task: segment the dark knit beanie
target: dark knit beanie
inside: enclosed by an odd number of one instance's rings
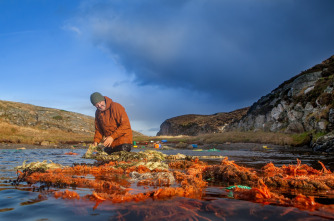
[[[105,99],[100,93],[96,92],[92,94],[91,94],[90,98],[91,102],[94,106],[98,103],[105,100]]]

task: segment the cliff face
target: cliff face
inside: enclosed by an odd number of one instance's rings
[[[94,130],[94,118],[92,117],[81,114],[57,109],[41,107],[28,104],[0,100],[0,122],[4,122],[13,125],[24,127],[31,127],[36,129],[45,130],[59,130],[67,132],[72,132],[82,134],[93,134]]]
[[[270,93],[264,96],[251,106],[248,112],[240,121],[231,124],[225,129],[230,130],[253,131],[261,130],[266,131],[292,133],[313,132],[328,132],[334,129],[334,83],[333,79],[334,75],[334,55],[328,59],[317,65],[305,71],[285,82]]]
[[[244,108],[232,112],[226,113],[218,113],[211,115],[198,115],[192,114],[180,116],[168,119],[161,124],[160,129],[156,136],[165,135],[175,136],[178,135],[188,135],[193,136],[201,134],[212,133],[218,133],[223,131],[226,125],[235,120],[240,120],[243,115],[247,112],[248,108]]]

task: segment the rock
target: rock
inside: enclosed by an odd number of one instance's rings
[[[40,145],[43,146],[49,146],[50,144],[50,142],[48,141],[42,141]]]
[[[314,151],[329,152],[334,152],[334,132],[331,132],[327,134],[326,135],[319,138],[318,138],[316,142],[312,144],[312,147]]]
[[[334,130],[334,110],[332,107],[329,111],[328,117],[328,121],[327,130],[332,131]]]
[[[192,145],[187,145],[187,147],[185,148],[190,149],[194,149]]]
[[[303,125],[299,122],[295,121],[295,122],[290,123],[286,129],[285,132],[288,133],[301,133],[305,132]]]
[[[315,71],[317,72],[308,73],[301,75],[294,80],[293,81],[290,85],[291,85],[291,89],[290,89],[292,97],[297,95],[305,88],[309,88],[314,87],[315,83],[322,75],[322,71]]]
[[[27,165],[25,160],[21,166],[19,166],[15,167],[15,169],[35,171],[42,171],[44,172],[48,170],[49,169],[53,169],[62,168],[66,167],[60,164],[54,163],[50,160],[50,163],[47,163],[47,160],[42,161],[44,162],[38,162],[40,161],[34,162],[32,162],[28,164]]]
[[[319,130],[323,130],[322,131],[326,129],[327,123],[328,122],[324,120],[320,120],[318,123],[318,126]]]
[[[282,104],[278,104],[277,106],[272,109],[271,113],[271,117],[276,121],[280,120],[282,118],[282,114],[284,110],[283,106]]]
[[[257,116],[256,116],[254,124],[256,128],[263,128],[264,126],[265,121],[266,119],[265,115],[259,115]]]
[[[313,90],[314,88],[314,86],[310,86],[312,87],[308,87],[304,92],[304,94],[306,94]]]
[[[134,171],[129,174],[132,180],[136,182],[144,180],[151,180],[156,183],[154,184],[156,185],[171,185],[175,183],[175,179],[173,173],[171,172],[162,172],[144,173],[139,173]]]
[[[329,123],[332,123],[333,125],[334,121],[334,110],[332,107],[329,111],[329,118],[328,116],[329,120]]]
[[[182,149],[187,148],[188,144],[183,142],[178,142],[180,143],[177,143],[175,147],[178,148]]]
[[[171,155],[167,156],[167,159],[172,160],[184,160],[188,157],[186,155],[178,153],[179,154],[173,155]]]
[[[174,150],[175,148],[167,145],[163,145],[162,148],[164,150]]]

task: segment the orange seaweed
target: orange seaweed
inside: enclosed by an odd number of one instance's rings
[[[78,153],[72,152],[66,152],[68,153],[64,153],[64,155],[78,155]]]
[[[197,159],[190,161],[174,161],[169,163],[171,170],[151,170],[144,165],[136,166],[129,166],[132,162],[110,162],[100,165],[77,165],[60,169],[51,169],[45,172],[31,172],[33,171],[18,172],[18,180],[24,180],[30,184],[34,184],[38,183],[57,188],[79,187],[91,189],[91,194],[87,194],[84,198],[96,202],[95,209],[101,201],[111,201],[112,203],[135,202],[145,201],[149,199],[159,200],[175,197],[183,197],[197,199],[202,198],[204,188],[209,184],[204,180],[211,178],[218,180],[231,182],[237,184],[247,183],[252,187],[250,190],[236,187],[233,191],[233,197],[236,199],[252,201],[258,203],[278,205],[296,207],[301,209],[314,210],[325,206],[315,202],[314,197],[300,194],[291,199],[287,198],[282,195],[272,192],[269,188],[272,184],[276,184],[276,186],[302,188],[312,185],[312,188],[321,189],[334,189],[334,175],[320,162],[323,169],[320,171],[302,163],[298,160],[296,165],[283,166],[279,168],[270,163],[264,166],[261,173],[257,173],[253,169],[240,166],[233,161],[229,161],[228,158],[224,158],[219,165],[209,165]],[[146,179],[133,181],[130,180],[130,173],[135,172],[142,174],[146,173],[167,172],[172,173],[177,182],[171,186],[168,177]],[[55,198],[70,199],[81,199],[79,195],[74,191],[65,190],[53,192]],[[132,191],[133,184],[137,184],[138,189]],[[184,205],[183,208],[188,211],[188,206]]]
[[[318,189],[329,190],[334,188],[334,177],[333,173],[325,167],[322,162],[318,161],[322,167],[321,171],[315,169],[305,164],[301,164],[301,160],[297,159],[297,165],[287,165],[289,166],[284,165],[280,168],[275,167],[271,162],[263,167],[264,179],[265,183],[270,186],[281,187],[292,187],[302,189]]]
[[[64,190],[66,191],[58,191],[54,192],[54,196],[55,198],[70,199],[80,199],[80,197],[78,193],[74,191]]]

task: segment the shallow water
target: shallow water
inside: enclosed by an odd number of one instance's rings
[[[260,220],[264,219],[277,220],[299,220],[303,219],[318,220],[324,220],[333,219],[334,214],[318,211],[303,211],[296,208],[288,208],[279,206],[265,205],[227,198],[226,194],[218,184],[211,183],[206,189],[202,199],[190,199],[177,197],[169,200],[152,200],[136,203],[135,202],[116,204],[109,202],[103,202],[96,207],[90,201],[80,200],[70,200],[56,199],[52,196],[46,197],[39,197],[39,192],[33,192],[30,186],[22,184],[16,187],[11,185],[10,180],[15,180],[17,176],[14,167],[22,165],[23,161],[27,163],[46,160],[70,166],[74,163],[93,163],[94,160],[80,158],[87,151],[83,149],[72,150],[68,149],[37,149],[17,150],[8,149],[0,151],[0,220],[71,220],[75,219],[84,220],[153,220],[157,217],[161,220],[220,220],[224,218],[228,220]],[[334,155],[318,155],[299,149],[275,148],[270,149],[258,148],[248,149],[236,148],[229,148],[219,151],[165,150],[159,150],[168,155],[172,154],[181,153],[188,155],[203,156],[213,155],[228,156],[229,160],[234,160],[237,164],[258,169],[272,161],[277,167],[286,164],[296,164],[296,158],[300,159],[303,164],[307,164],[317,169],[322,169],[318,161],[322,161],[328,169],[334,171]],[[318,195],[317,201],[324,204],[334,204],[334,193],[330,192]],[[82,196],[91,193],[90,189],[78,188],[74,190]],[[207,160],[211,164],[218,164],[222,159]],[[78,153],[80,155],[63,155],[71,151]],[[134,149],[133,151],[139,151],[142,149]]]

